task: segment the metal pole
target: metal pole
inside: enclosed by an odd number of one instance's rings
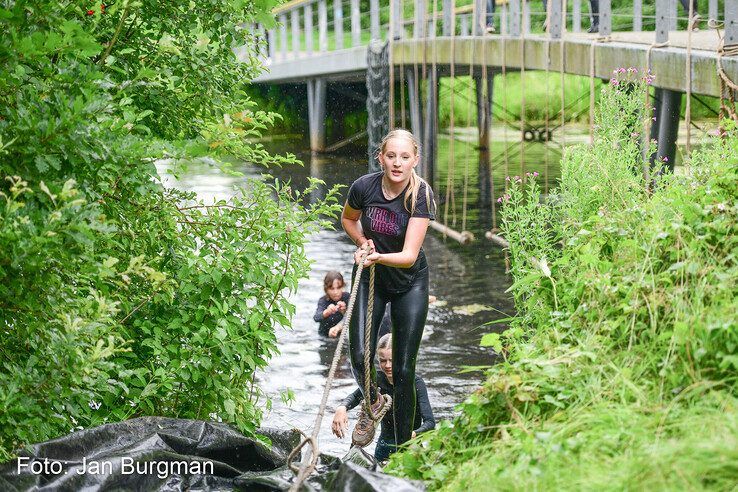
[[[662,93],[661,114],[658,122],[659,130],[657,157],[657,163],[663,162],[673,172],[676,153],[676,144],[678,135],[681,100],[682,93],[666,89],[662,89]]]

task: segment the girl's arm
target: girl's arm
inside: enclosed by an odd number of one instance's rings
[[[341,220],[344,230],[358,247],[362,247],[368,240],[364,235],[359,221],[361,216],[361,211],[354,209],[346,202],[343,209]]]
[[[402,251],[397,253],[373,253],[368,256],[364,266],[368,266],[373,263],[377,263],[388,266],[402,268],[411,268],[415,263],[424,240],[430,220],[427,218],[414,217],[409,219],[404,243]]]
[[[416,382],[416,391],[418,400],[419,408],[421,414],[422,424],[415,432],[417,434],[431,430],[435,427],[435,421],[434,417],[428,396],[426,386],[423,380],[417,377]]]

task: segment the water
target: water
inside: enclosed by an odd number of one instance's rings
[[[505,274],[504,254],[484,238],[484,231],[489,229],[495,220],[491,212],[491,205],[504,187],[505,164],[501,145],[492,149],[492,161],[488,166],[469,143],[455,142],[455,166],[451,165],[448,153],[448,137],[440,140],[437,199],[440,219],[445,215],[445,187],[449,167],[455,167],[454,191],[448,212],[449,222],[455,217],[457,230],[464,224],[478,239],[471,245],[465,247],[430,230],[423,246],[431,266],[430,291],[439,301],[431,305],[417,363],[417,372],[425,379],[436,420],[453,417],[455,406],[478,387],[482,378],[479,372],[460,372],[466,367],[492,365],[494,361],[492,350],[478,346],[481,336],[490,331],[499,331],[503,326],[487,323],[513,313],[512,301],[506,292],[511,280]],[[319,338],[313,317],[318,298],[323,295],[322,278],[328,270],[341,270],[348,285],[354,246],[336,221],[336,230],[324,230],[313,235],[306,247],[306,253],[313,263],[307,279],[300,281],[298,290],[291,298],[297,309],[290,329],[278,328],[277,335],[280,353],[258,377],[260,386],[272,399],[273,407],[265,416],[264,425],[285,428],[297,427],[309,434],[312,429],[335,346],[335,340]],[[294,152],[305,164],[272,171],[275,176],[292,181],[294,187],[302,189],[311,175],[323,179],[329,187],[335,184],[349,185],[367,170],[365,154],[357,153],[339,156],[313,156],[299,149],[304,147],[301,142],[283,142],[273,146],[273,150]],[[179,182],[168,181],[170,185],[194,191],[203,199],[226,198],[233,193],[233,186],[246,179],[225,176],[212,166],[193,166]],[[340,441],[331,434],[332,411],[344,397],[356,388],[345,354],[338,369],[319,437],[321,451],[341,456],[349,449],[349,438]],[[542,144],[533,144],[526,151],[526,171],[545,171],[551,183],[558,172],[558,155],[552,152],[547,159]],[[513,165],[508,158],[507,172],[518,175],[523,171],[517,156]],[[258,176],[263,170],[245,165],[240,169],[249,177]],[[286,403],[280,395],[293,392],[294,400]],[[349,413],[351,427],[355,422],[355,410]],[[466,215],[463,206],[466,187]],[[313,199],[324,193],[323,189],[314,195]]]

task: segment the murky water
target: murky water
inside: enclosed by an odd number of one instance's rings
[[[424,246],[431,267],[430,292],[439,299],[430,309],[417,364],[417,371],[426,381],[432,406],[437,419],[450,418],[456,405],[478,386],[481,379],[479,372],[461,372],[465,367],[490,365],[494,362],[491,350],[479,346],[480,337],[487,332],[501,329],[500,325],[484,325],[514,312],[512,303],[506,291],[511,280],[506,276],[503,253],[484,238],[484,231],[489,229],[495,220],[491,212],[491,206],[504,188],[504,174],[519,174],[524,170],[545,173],[552,184],[558,173],[558,156],[554,143],[547,157],[542,143],[527,146],[524,163],[513,153],[520,145],[512,143],[506,161],[502,144],[493,147],[489,165],[464,138],[455,141],[453,163],[449,157],[449,139],[441,138],[436,194],[440,220],[446,215],[449,221],[456,220],[455,229],[461,230],[462,223],[478,238],[471,246],[463,246],[430,230]],[[268,369],[259,376],[260,385],[273,400],[273,408],[266,416],[263,424],[283,428],[298,427],[309,434],[312,430],[336,341],[319,337],[312,317],[319,297],[323,295],[322,278],[328,270],[340,270],[349,283],[354,247],[336,221],[336,230],[324,230],[314,235],[305,250],[313,264],[308,278],[302,280],[292,299],[296,306],[292,329],[279,329],[277,335],[281,353],[272,360]],[[274,150],[292,151],[305,163],[304,168],[295,166],[273,171],[273,175],[292,181],[294,187],[303,188],[311,175],[323,179],[329,187],[335,184],[349,185],[368,169],[365,154],[333,156],[313,156],[299,149],[305,144],[289,141],[274,145]],[[342,442],[331,434],[332,411],[341,399],[356,388],[345,353],[329,398],[328,410],[323,420],[319,437],[321,451],[336,455],[344,455],[350,444],[347,437]],[[225,198],[231,194],[233,186],[243,179],[225,176],[213,167],[195,166],[175,186],[196,191],[201,198]],[[445,206],[448,171],[453,168],[454,178],[448,213]],[[263,170],[244,165],[241,170],[248,176],[257,176]],[[286,404],[279,396],[289,391],[293,392],[294,400]],[[354,410],[350,415],[352,426],[357,415]]]

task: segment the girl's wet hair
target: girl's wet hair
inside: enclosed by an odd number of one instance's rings
[[[341,273],[337,271],[330,271],[325,274],[324,280],[324,290],[327,294],[328,289],[332,287],[335,280],[339,280],[342,286],[345,285],[344,279]]]
[[[435,201],[431,202],[430,195],[430,187],[427,182],[417,174],[413,167],[410,180],[410,184],[404,198],[404,206],[412,216],[416,207],[418,194],[421,184],[425,182],[426,200],[429,212],[435,212]],[[393,138],[403,138],[407,139],[413,144],[415,156],[420,156],[420,143],[413,133],[404,129],[398,128],[391,131],[383,137],[377,150],[376,157],[378,158],[380,154],[384,153],[388,141]]]
[[[392,335],[391,333],[387,333],[380,338],[377,345],[377,349],[387,349],[387,348],[391,349],[392,345]]]

